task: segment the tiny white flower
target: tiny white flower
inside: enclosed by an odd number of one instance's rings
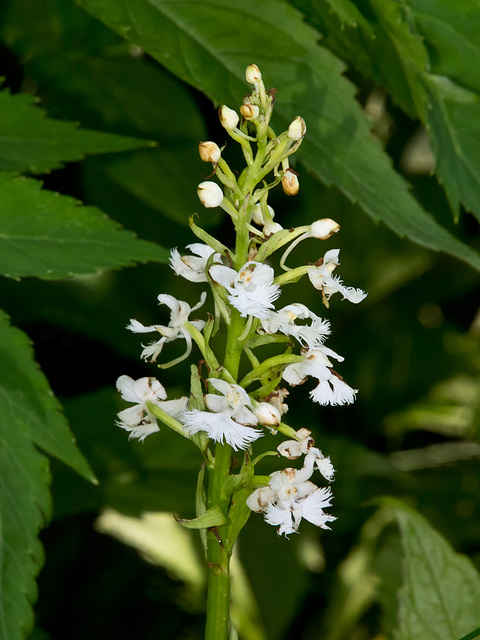
[[[316,221],[310,225],[309,236],[322,240],[327,239],[339,231],[340,227],[338,223],[333,220],[329,218],[325,218]]]
[[[209,379],[210,384],[223,395],[207,394],[204,400],[210,412],[194,409],[186,412],[183,416],[182,420],[185,427],[185,432],[190,435],[204,430],[208,437],[218,442],[224,442],[230,445],[235,450],[248,448],[249,444],[262,436],[262,432],[251,427],[257,424],[257,419],[251,409],[252,403],[246,391],[238,385],[229,383],[219,379]]]
[[[249,102],[243,104],[240,108],[240,112],[243,117],[247,120],[255,120],[259,115],[260,111],[258,106]]]
[[[181,276],[190,281],[195,282],[207,282],[207,278],[205,272],[206,264],[209,257],[214,254],[214,262],[220,262],[221,258],[220,253],[215,253],[213,249],[207,245],[202,243],[193,243],[186,246],[194,255],[181,256],[176,248],[172,249],[170,253],[170,266],[177,275]]]
[[[324,346],[320,346],[313,350],[309,350],[304,353],[304,360],[299,363],[294,363],[286,367],[282,375],[285,380],[293,386],[301,384],[310,376],[316,378],[319,382],[316,388],[310,392],[310,397],[316,402],[322,405],[339,405],[350,404],[354,402],[357,391],[344,382],[332,368],[332,364],[328,356],[332,357],[339,361],[343,361],[343,358],[330,349]]]
[[[365,299],[367,295],[364,291],[358,288],[346,287],[339,276],[332,276],[332,272],[339,263],[338,260],[339,250],[331,250],[326,252],[323,258],[323,263],[317,267],[313,267],[308,272],[308,277],[315,288],[322,291],[323,299],[327,306],[330,298],[333,294],[337,292],[341,293],[344,299],[356,304]]]
[[[299,182],[298,177],[294,171],[288,168],[283,175],[281,180],[283,190],[286,195],[293,196],[299,193]]]
[[[222,105],[219,109],[218,113],[219,115],[220,122],[223,127],[228,130],[237,127],[239,121],[239,117],[236,112],[225,105]]]
[[[263,329],[268,333],[274,334],[280,331],[286,335],[290,335],[294,337],[305,347],[312,349],[323,344],[326,337],[331,333],[330,328],[330,323],[326,320],[319,317],[304,305],[300,303],[294,303],[281,309],[277,312],[271,312],[262,322]],[[298,319],[311,319],[310,325],[298,325],[294,322]]]
[[[280,424],[281,420],[281,413],[279,409],[272,404],[268,402],[259,402],[254,406],[253,410],[259,424],[263,426],[272,427],[276,427]]]
[[[186,351],[182,358],[187,358],[192,349],[192,339],[188,330],[184,327],[185,323],[189,322],[200,331],[204,328],[205,322],[200,320],[189,320],[189,314],[202,306],[206,298],[206,293],[203,291],[199,303],[192,308],[186,302],[178,300],[172,296],[164,294],[159,294],[158,299],[160,304],[164,304],[169,307],[171,311],[169,324],[167,326],[159,325],[145,326],[135,319],[131,319],[127,329],[135,333],[147,333],[157,331],[162,337],[158,340],[144,346],[141,357],[145,359],[150,358],[151,362],[155,361],[158,356],[161,352],[165,344],[179,338],[185,339],[187,346]]]
[[[231,305],[239,311],[242,317],[251,316],[261,319],[267,318],[271,309],[273,309],[273,303],[280,294],[280,286],[273,284],[274,272],[272,268],[265,264],[249,260],[238,272],[228,267],[217,265],[210,267],[210,276],[228,291],[227,297]]]
[[[203,141],[199,143],[199,153],[201,160],[205,162],[218,163],[221,157],[221,150],[215,142],[209,141]]]
[[[204,181],[198,185],[197,190],[197,194],[199,198],[203,205],[207,208],[214,208],[221,205],[223,201],[224,195],[222,190],[219,185],[212,181]]]
[[[313,470],[303,468],[299,470],[288,468],[271,474],[269,485],[255,490],[247,500],[247,506],[254,511],[263,512],[266,522],[275,526],[279,526],[278,535],[297,533],[302,517],[319,527],[329,529],[327,523],[336,519],[335,517],[325,513],[322,509],[331,506],[331,489],[320,488],[308,480]]]
[[[296,141],[301,140],[305,136],[306,132],[306,124],[303,118],[298,115],[291,123],[288,128],[287,134],[289,139]]]
[[[137,438],[142,442],[149,434],[160,431],[155,417],[148,411],[147,402],[151,402],[173,417],[178,419],[183,415],[188,405],[188,398],[186,397],[170,401],[166,400],[167,395],[164,388],[159,381],[152,377],[144,377],[135,381],[128,376],[124,375],[118,378],[116,386],[123,399],[135,405],[119,412],[117,426],[130,432],[130,438]]]
[[[256,84],[260,82],[262,78],[262,75],[257,65],[252,63],[247,66],[246,71],[246,80],[251,84]]]
[[[317,448],[309,430],[302,428],[295,433],[300,440],[287,440],[281,443],[277,448],[278,452],[285,457],[289,459],[295,459],[305,454],[304,469],[312,473],[314,465],[326,479],[331,482],[335,473],[335,470],[331,462],[330,457],[325,457],[320,449]]]

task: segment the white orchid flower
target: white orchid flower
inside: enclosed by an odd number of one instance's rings
[[[226,266],[216,265],[210,267],[210,274],[213,280],[225,288],[228,292],[227,297],[231,305],[239,311],[242,317],[252,316],[261,319],[267,318],[270,310],[274,308],[273,303],[280,294],[280,286],[273,284],[274,272],[272,268],[265,264],[249,260],[238,272]]]
[[[213,249],[207,245],[202,243],[193,243],[186,246],[194,255],[181,256],[176,248],[172,249],[170,253],[170,266],[176,274],[192,282],[207,282],[207,278],[205,272],[207,262],[209,257],[214,253],[214,262],[221,262],[221,257],[219,253],[215,253]]]
[[[130,438],[138,438],[141,442],[149,435],[160,430],[155,417],[148,411],[147,402],[151,402],[176,419],[180,418],[188,406],[188,398],[184,397],[174,400],[166,401],[167,395],[163,386],[155,377],[144,377],[134,381],[130,376],[123,375],[118,378],[116,386],[123,399],[135,405],[119,412],[117,425],[130,433]]]
[[[254,511],[263,512],[266,522],[275,526],[279,526],[278,535],[296,533],[303,517],[318,527],[329,529],[327,523],[336,519],[335,517],[325,513],[324,508],[331,506],[331,488],[320,488],[308,480],[312,473],[312,469],[304,467],[299,470],[288,468],[271,474],[269,485],[255,490],[247,499],[247,506]]]
[[[251,427],[257,425],[257,419],[251,409],[252,403],[246,391],[238,385],[229,383],[219,379],[209,379],[210,384],[222,395],[210,394],[205,395],[205,402],[209,411],[202,411],[195,409],[186,412],[182,419],[186,433],[190,435],[204,430],[209,437],[217,442],[224,442],[230,445],[235,450],[244,449],[257,439],[262,436],[262,432]]]
[[[354,402],[357,391],[353,389],[341,379],[331,367],[333,366],[329,356],[341,362],[345,359],[334,352],[334,351],[324,346],[320,346],[313,350],[309,350],[304,353],[304,361],[288,365],[285,369],[282,375],[285,380],[293,386],[301,384],[310,376],[316,378],[319,382],[316,388],[310,392],[310,397],[316,402],[322,405],[339,405],[350,404]]]
[[[158,340],[144,346],[141,357],[154,362],[163,349],[163,345],[178,338],[185,339],[187,346],[185,353],[178,359],[174,361],[176,363],[188,357],[192,349],[192,339],[190,333],[185,327],[185,323],[190,323],[200,331],[204,328],[205,322],[201,320],[189,320],[190,313],[196,310],[204,304],[207,294],[203,292],[198,304],[191,308],[189,304],[183,301],[178,300],[172,296],[164,294],[159,294],[158,299],[160,304],[164,304],[170,308],[170,321],[167,326],[159,325],[146,326],[132,318],[126,328],[135,333],[147,333],[157,331],[162,337]]]
[[[308,277],[315,288],[322,291],[322,296],[327,307],[331,296],[337,292],[341,293],[344,298],[355,304],[359,303],[365,299],[367,295],[364,291],[358,288],[350,287],[346,287],[339,276],[332,276],[334,268],[339,265],[338,259],[339,253],[338,249],[326,251],[321,266],[311,268],[308,272]]]
[[[276,312],[271,312],[262,322],[263,329],[268,333],[273,334],[280,331],[286,335],[290,335],[294,337],[306,348],[313,349],[322,344],[327,336],[331,333],[330,326],[330,322],[317,316],[304,305],[299,302],[288,305]],[[312,323],[302,325],[294,323],[298,319],[310,319]]]

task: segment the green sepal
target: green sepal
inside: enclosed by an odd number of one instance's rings
[[[209,234],[204,230],[200,227],[196,225],[193,219],[196,214],[189,216],[189,223],[190,227],[195,235],[206,244],[211,247],[214,251],[219,253],[223,255],[227,255],[227,247],[221,243],[215,238]]]
[[[190,529],[206,529],[223,525],[227,523],[227,518],[218,505],[215,505],[209,509],[204,513],[196,518],[192,519],[184,519],[175,517],[175,519],[182,527]]]

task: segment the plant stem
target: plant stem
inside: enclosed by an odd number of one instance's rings
[[[226,549],[227,545],[228,524],[207,530],[207,618],[205,636],[205,640],[228,640],[230,628],[230,590],[229,555]],[[216,443],[214,463],[209,469],[208,508],[218,505],[227,516],[230,503],[230,494],[226,495],[224,489],[225,483],[230,473],[232,448],[228,444]],[[239,340],[245,324],[237,310],[233,309],[228,330],[224,367],[230,373],[234,380],[238,380],[238,374],[242,345]]]

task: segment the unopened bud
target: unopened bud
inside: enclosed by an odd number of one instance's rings
[[[260,110],[258,106],[251,103],[247,103],[240,106],[240,111],[243,117],[247,120],[253,120],[258,118]]]
[[[283,228],[279,223],[273,222],[267,222],[264,226],[263,231],[265,236],[268,237],[273,234],[284,229]]]
[[[338,223],[333,220],[329,218],[318,220],[310,225],[310,235],[315,238],[324,240],[329,238],[335,233],[339,231],[340,227]]]
[[[218,112],[221,125],[227,130],[234,129],[237,125],[239,121],[239,117],[236,112],[225,105],[221,105]]]
[[[197,188],[197,193],[199,198],[203,205],[207,208],[213,208],[219,206],[223,201],[223,197],[224,197],[222,189],[215,183],[211,181],[206,181],[199,184]]]
[[[281,420],[281,415],[278,409],[272,405],[267,402],[260,402],[255,406],[253,410],[256,417],[260,425],[272,427],[276,427],[280,424]]]
[[[301,140],[305,136],[306,132],[306,124],[303,118],[298,115],[292,122],[289,127],[287,134],[289,139],[296,141]]]
[[[200,142],[198,147],[201,160],[205,162],[217,163],[220,159],[221,155],[220,149],[216,143],[209,141]]]
[[[262,78],[262,75],[257,65],[253,64],[247,65],[246,74],[246,79],[248,83],[252,84],[256,84],[260,82]]]
[[[299,191],[299,183],[297,175],[289,168],[284,174],[282,178],[282,186],[285,194],[291,196],[296,195]]]
[[[253,210],[253,221],[260,226],[264,226],[265,222],[262,211],[260,203],[257,203]],[[275,214],[273,209],[270,205],[266,205],[272,219],[274,218]]]

